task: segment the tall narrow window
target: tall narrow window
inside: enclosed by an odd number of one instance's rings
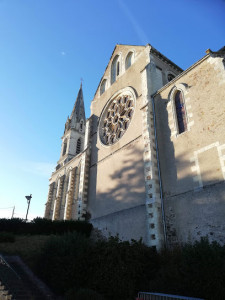
[[[81,139],[80,137],[77,141],[76,152],[76,154],[79,154],[81,151]]]
[[[155,82],[155,87],[156,89],[160,89],[163,85],[162,70],[162,69],[156,66],[156,70],[155,79],[156,77]]]
[[[101,95],[105,92],[106,86],[106,79],[104,79],[101,84],[100,89],[100,95]]]
[[[179,134],[185,132],[187,129],[187,119],[185,107],[183,96],[181,91],[178,90],[175,95],[175,104],[176,110],[177,122]]]
[[[126,58],[125,63],[125,68],[128,69],[131,65],[133,61],[133,52],[129,52]]]
[[[117,77],[119,74],[120,70],[119,61],[118,62],[119,58],[119,55],[116,55],[113,60],[112,62],[111,69],[111,84],[115,82]]]
[[[117,77],[120,73],[120,65],[118,61],[117,64]]]
[[[63,151],[62,155],[64,156],[66,154],[67,146],[67,139],[65,139],[63,143]]]
[[[84,130],[83,129],[83,120],[81,120],[80,123],[80,131]]]

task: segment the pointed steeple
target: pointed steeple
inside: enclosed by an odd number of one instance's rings
[[[62,167],[62,162],[65,164],[78,154],[83,151],[84,144],[85,130],[86,121],[85,114],[84,101],[83,99],[82,82],[79,90],[70,118],[69,115],[65,124],[65,128],[64,133],[62,137],[62,142],[60,158],[58,162],[58,169],[61,165]]]
[[[84,102],[83,98],[82,81],[80,87],[74,106],[70,117],[71,122],[70,123],[70,128],[76,128],[76,124],[79,124],[82,119],[85,123],[85,119],[86,121],[85,115]]]

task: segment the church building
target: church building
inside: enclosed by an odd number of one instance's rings
[[[204,57],[184,71],[148,43],[146,46],[116,45],[91,103],[91,116],[86,120],[82,87],[81,85],[71,114],[66,121],[59,161],[50,179],[49,191],[44,217],[54,220],[88,220],[106,236],[118,234],[122,240],[141,239],[148,245],[159,249],[165,245],[171,246],[200,239],[203,235],[208,237],[210,241],[214,240],[225,244],[225,85],[225,47],[216,52],[208,49]]]

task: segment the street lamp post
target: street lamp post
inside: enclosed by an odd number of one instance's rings
[[[26,216],[26,220],[27,222],[27,218],[29,209],[30,203],[32,196],[32,194],[29,195],[31,196],[25,196],[25,197],[27,200],[28,206]]]

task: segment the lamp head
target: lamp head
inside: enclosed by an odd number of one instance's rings
[[[30,201],[32,197],[32,194],[29,195],[31,196],[26,196],[24,197],[28,200],[26,201]]]

